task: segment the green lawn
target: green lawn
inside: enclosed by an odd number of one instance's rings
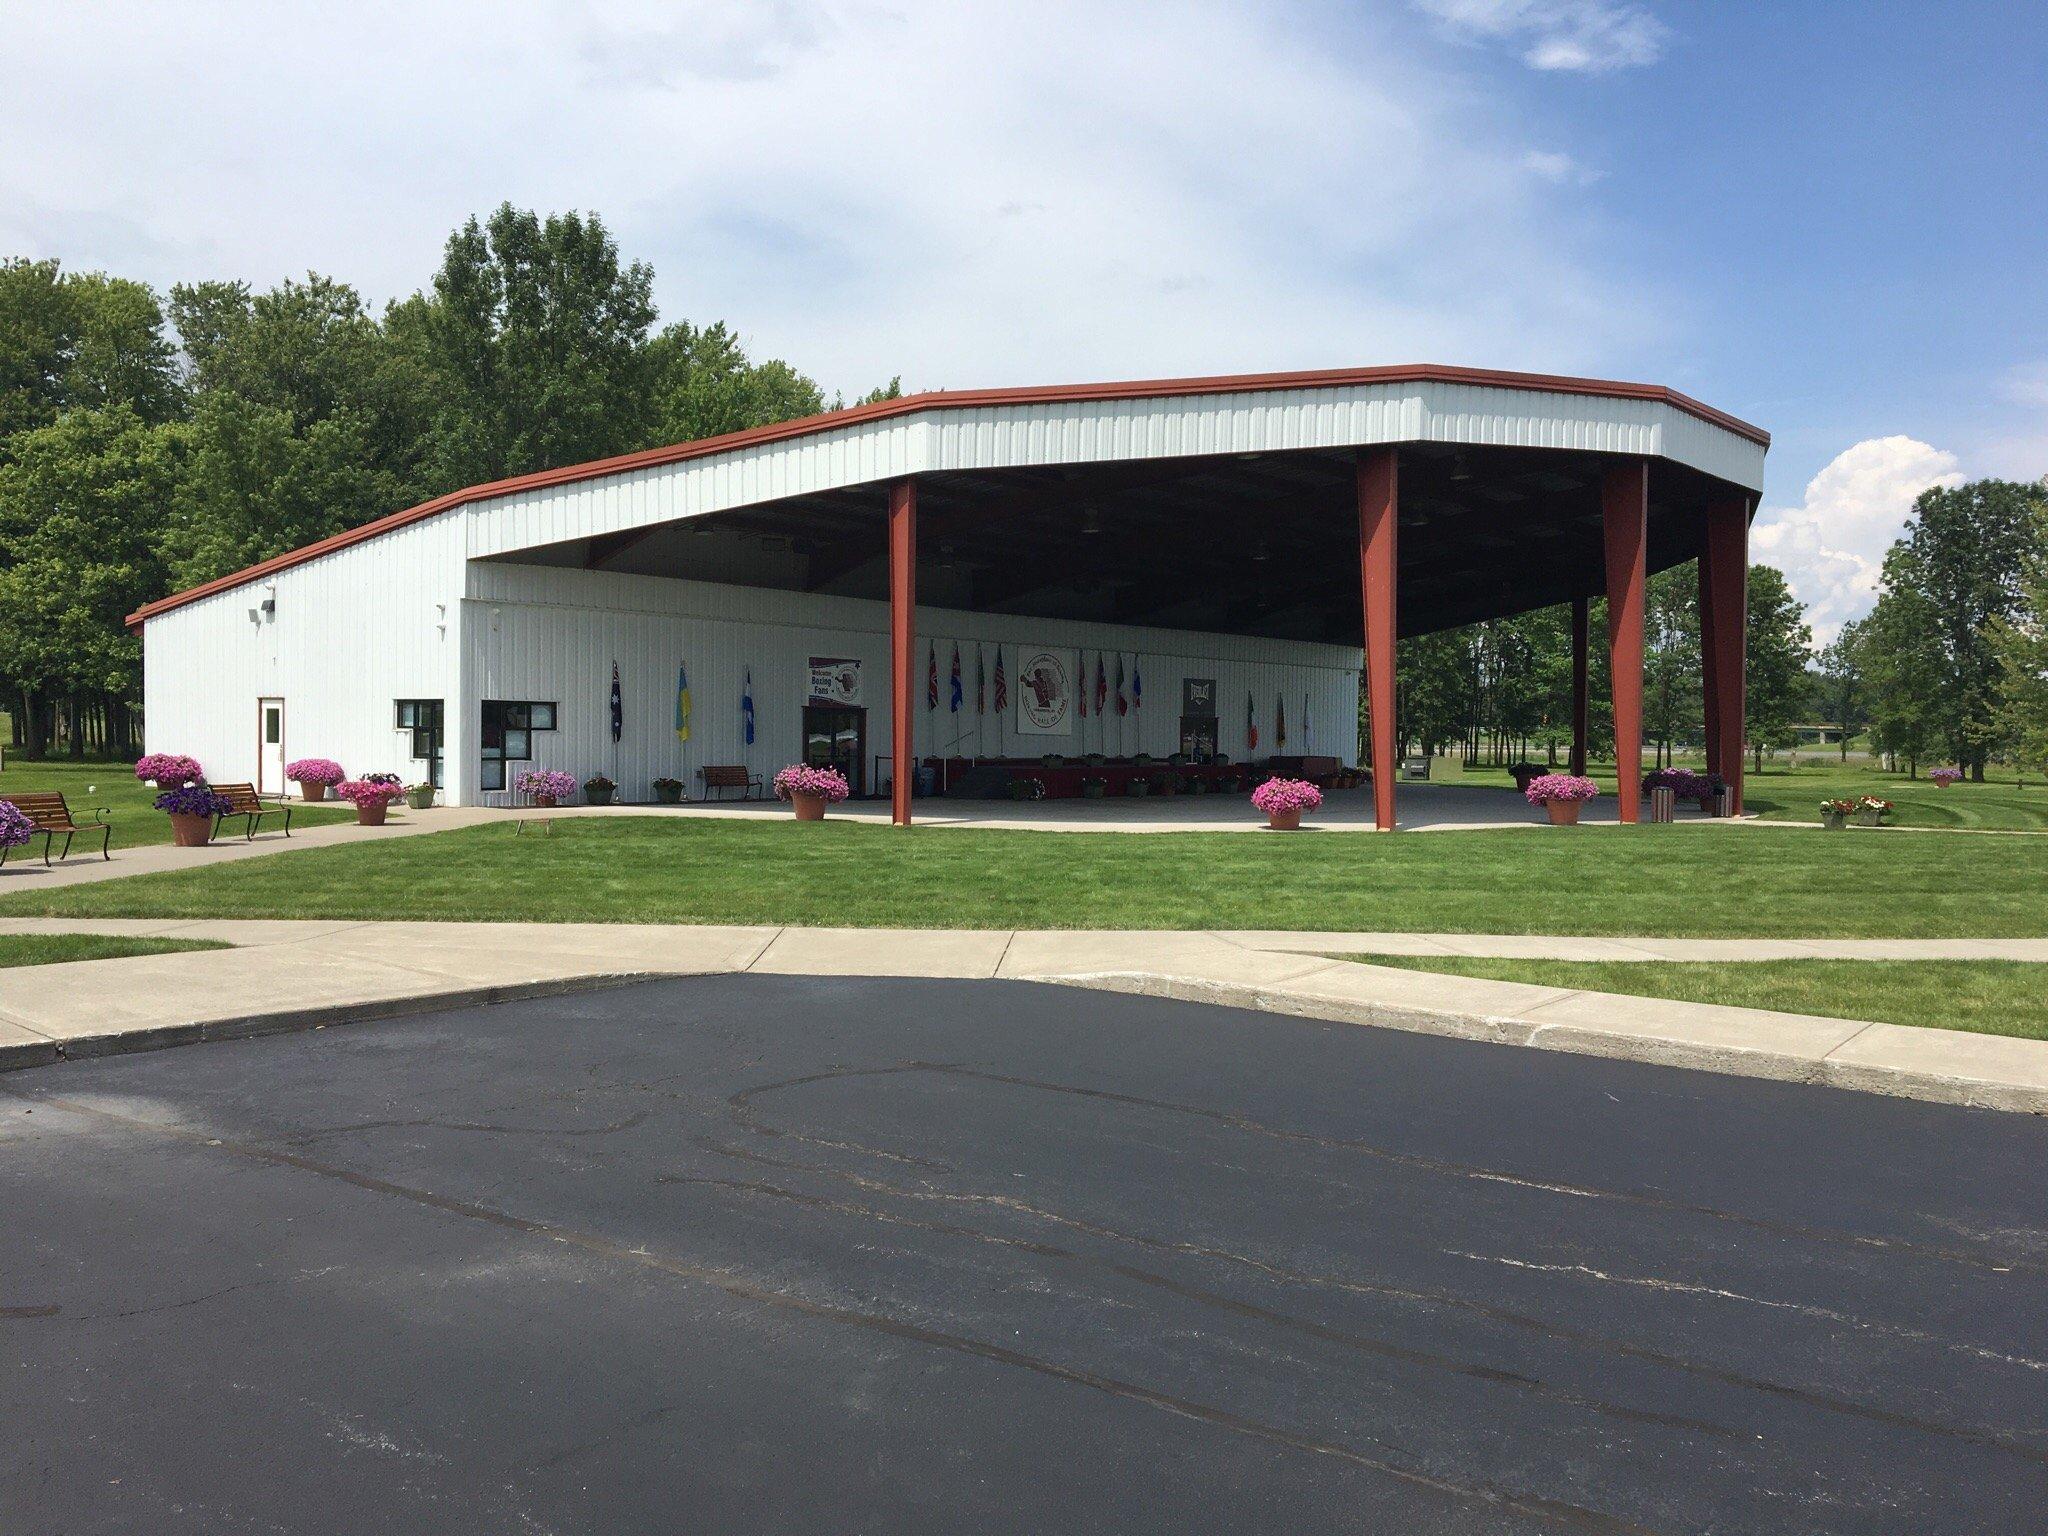
[[[152,806],[157,790],[135,779],[132,764],[101,762],[17,761],[11,758],[0,775],[0,795],[61,791],[80,824],[92,821],[94,807],[109,807],[113,849],[171,842],[169,817]],[[345,805],[293,806],[293,827],[354,818],[353,809]],[[11,853],[9,863],[30,853],[40,862],[42,843],[38,837],[30,849]],[[83,835],[72,843],[74,859],[89,845]],[[92,856],[98,857],[98,834],[89,839]],[[274,831],[280,824],[275,819],[266,823],[266,832]],[[240,823],[230,823],[230,833]]]
[[[1888,825],[1950,829],[2048,831],[2048,783],[2036,774],[2020,782],[2009,768],[1994,769],[1985,784],[1959,783],[1944,791],[1926,780],[1860,766],[1817,761],[1794,768],[1775,762],[1745,777],[1745,809],[1765,820],[1811,822],[1819,820],[1819,801],[1825,798],[1855,798],[1868,793],[1892,801],[1895,808]],[[1496,787],[1512,787],[1505,769],[1471,769],[1455,782]],[[1606,797],[1613,793],[1614,766],[1595,763],[1588,769]],[[1701,763],[1681,760],[1680,765],[1701,769]]]
[[[1415,970],[1646,997],[1665,998],[1836,1017],[2048,1039],[2048,966],[2029,962],[1888,960],[1884,961],[1791,960],[1744,962],[1583,962],[1483,958],[1344,955],[1343,959]]]
[[[0,968],[226,948],[231,946],[215,941],[83,934],[0,934]]]
[[[562,818],[550,838],[516,837],[509,822],[373,844],[355,844],[0,898],[0,915],[299,917],[732,923],[935,927],[1240,928],[1703,935],[2028,936],[2048,933],[2048,838],[1973,838],[1694,826],[1530,828],[1420,834],[1060,833],[681,817]]]

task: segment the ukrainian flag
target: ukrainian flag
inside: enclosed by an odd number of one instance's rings
[[[675,730],[679,742],[687,742],[691,735],[692,701],[687,675],[686,664],[679,664],[679,668],[675,710]]]

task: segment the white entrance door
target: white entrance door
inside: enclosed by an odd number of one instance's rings
[[[283,794],[286,788],[284,776],[285,754],[283,731],[284,703],[283,698],[261,698],[259,702],[259,751],[256,788],[260,794]]]

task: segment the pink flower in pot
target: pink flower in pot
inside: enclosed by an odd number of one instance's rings
[[[795,764],[781,770],[774,776],[773,787],[776,797],[792,804],[797,820],[814,821],[823,819],[827,805],[842,802],[850,796],[850,786],[842,773],[834,768]]]
[[[559,770],[530,770],[521,774],[516,783],[517,790],[532,797],[536,805],[543,808],[551,808],[574,797],[578,784],[572,774]]]
[[[355,805],[359,825],[379,826],[384,824],[390,804],[404,795],[404,788],[394,775],[381,775],[357,780],[343,780],[335,788],[336,797]]]
[[[1530,804],[1542,804],[1554,825],[1577,824],[1582,805],[1599,795],[1598,787],[1591,778],[1567,774],[1545,774],[1531,780],[1523,793]]]
[[[304,758],[287,763],[284,770],[284,778],[299,785],[303,800],[316,803],[324,798],[328,790],[344,781],[347,777],[340,764],[332,760],[313,758]]]
[[[1267,814],[1269,828],[1276,830],[1294,830],[1299,828],[1303,813],[1320,808],[1323,798],[1320,789],[1310,781],[1275,777],[1265,781],[1252,792],[1251,799],[1254,807]]]

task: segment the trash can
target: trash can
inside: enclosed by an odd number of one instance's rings
[[[1669,823],[1675,820],[1675,793],[1670,787],[1658,786],[1651,789],[1649,798],[1650,804],[1649,820],[1653,823]]]

